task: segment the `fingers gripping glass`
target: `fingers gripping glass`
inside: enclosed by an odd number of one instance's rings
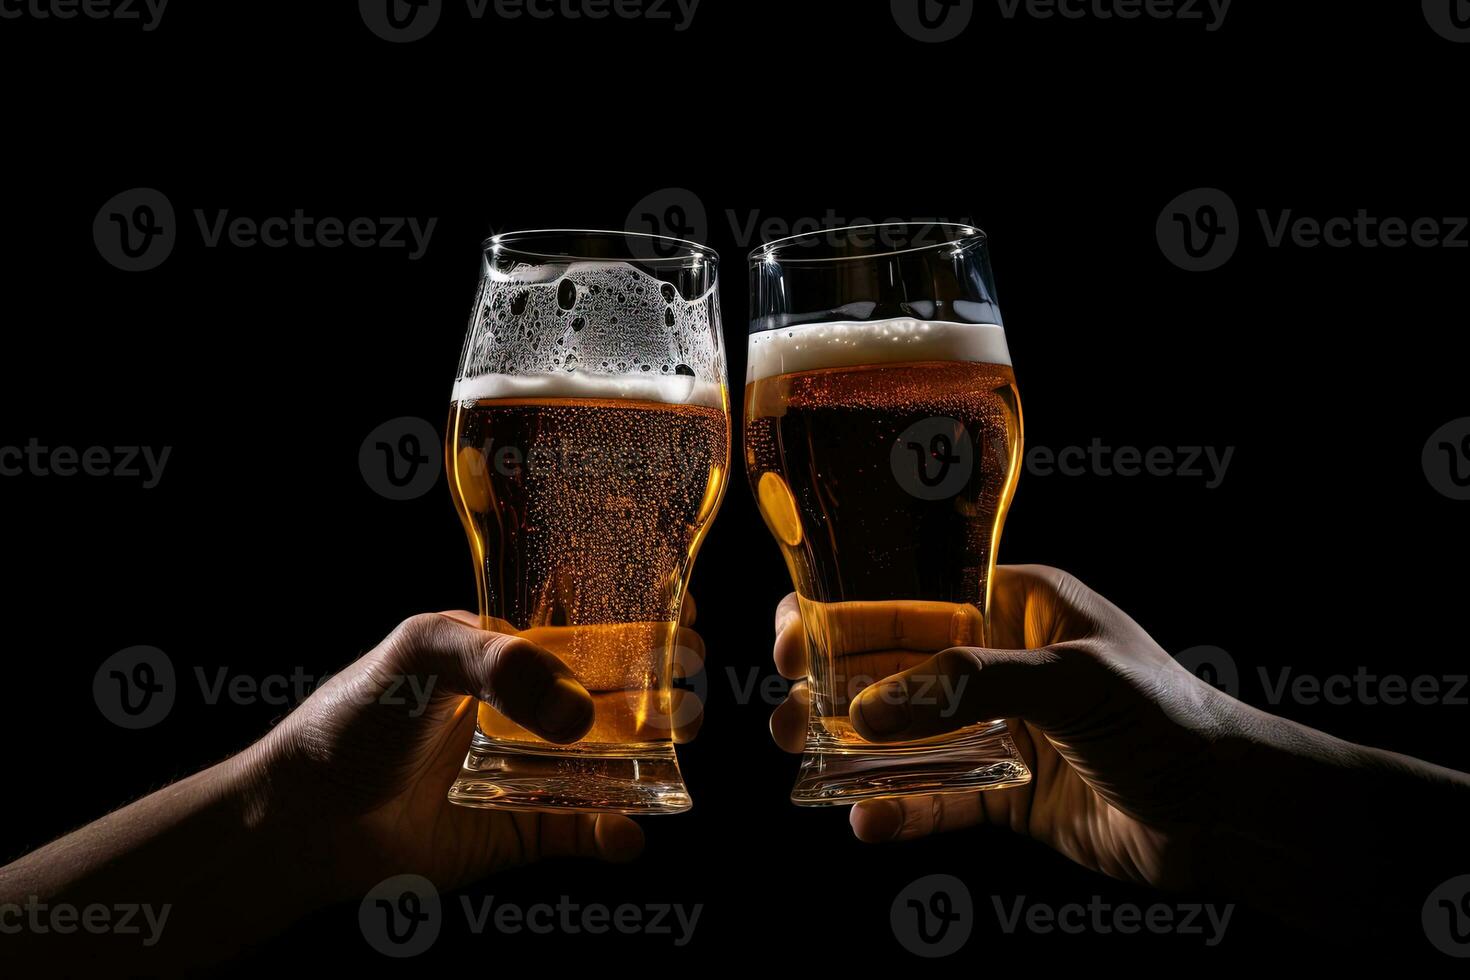
[[[1022,448],[1021,410],[1002,322],[995,302],[983,233],[964,226],[897,224],[848,228],[773,242],[750,255],[751,311],[745,402],[747,475],[763,516],[785,557],[799,601],[808,657],[810,708],[807,739],[793,800],[802,805],[841,804],[867,797],[955,792],[1015,785],[1030,780],[1002,721],[986,721],[919,741],[875,744],[862,738],[848,713],[855,698],[875,681],[921,663],[947,646],[984,645],[991,576],[1002,526],[1015,487]],[[929,698],[927,709],[953,713],[964,692],[937,682],[910,687],[911,704]]]
[[[671,682],[681,609],[694,557],[722,498],[729,461],[730,422],[714,252],[692,243],[612,232],[538,231],[498,235],[484,246],[483,275],[453,391],[446,451],[453,498],[469,537],[484,627],[523,636],[558,656],[592,695],[596,721],[584,739],[568,747],[544,741],[482,703],[472,746],[449,799],[468,806],[668,813],[690,807],[673,746],[677,702]]]

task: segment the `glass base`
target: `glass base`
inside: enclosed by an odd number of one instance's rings
[[[578,749],[541,749],[490,740],[476,731],[461,773],[449,791],[449,801],[463,806],[493,809],[624,813],[629,814],[671,814],[689,810],[693,803],[684,785],[673,746],[640,746],[623,750],[611,746],[600,750]]]
[[[1003,720],[962,733],[898,747],[840,741],[819,731],[810,734],[790,800],[800,806],[847,805],[863,799],[980,791],[1022,785],[1032,780],[1031,772],[1021,760]]]

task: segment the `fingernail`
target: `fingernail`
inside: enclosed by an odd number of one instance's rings
[[[874,735],[882,736],[902,731],[909,726],[911,718],[905,690],[900,683],[891,682],[865,690],[854,703],[855,725]]]
[[[575,740],[589,727],[593,714],[593,706],[590,696],[571,678],[558,678],[544,693],[536,709],[536,723],[543,733],[549,736],[569,736],[569,740]]]

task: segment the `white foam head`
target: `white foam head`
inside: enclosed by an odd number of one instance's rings
[[[717,290],[713,285],[699,297],[686,298],[668,284],[627,263],[570,261],[515,265],[509,272],[490,268],[481,284],[452,397],[457,402],[494,398],[606,398],[723,406],[726,375]]]
[[[822,369],[923,361],[966,361],[1010,366],[1011,361],[1003,327],[998,324],[981,324],[896,318],[872,321],[843,321],[801,324],[750,334],[748,348],[747,383],[784,374]]]
[[[662,376],[606,375],[577,372],[573,373],[515,375],[493,374],[458,380],[454,386],[452,401],[461,405],[489,399],[567,398],[582,400],[603,399],[637,400],[675,405],[697,405],[722,409],[725,404],[724,386],[686,375]]]

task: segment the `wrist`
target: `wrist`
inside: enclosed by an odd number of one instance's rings
[[[283,896],[290,896],[293,917],[333,903],[337,898],[322,842],[331,836],[324,829],[321,812],[313,813],[301,802],[307,799],[296,776],[297,768],[277,728],[238,754],[219,764],[215,770],[246,840],[250,842],[244,860],[265,862],[283,880]]]

